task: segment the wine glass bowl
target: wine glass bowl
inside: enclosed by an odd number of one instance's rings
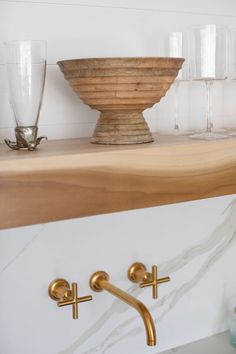
[[[204,81],[206,86],[206,99],[207,103],[206,118],[206,131],[202,133],[197,133],[190,136],[192,138],[210,140],[227,138],[227,135],[216,133],[213,128],[212,115],[212,88],[214,80],[224,80],[227,78],[228,70],[228,32],[225,26],[212,24],[208,25],[197,26],[193,28],[190,34],[191,54],[191,76],[192,80]]]
[[[182,67],[179,71],[178,76],[177,76],[173,85],[174,93],[174,122],[173,135],[183,135],[190,134],[190,131],[183,130],[180,126],[180,119],[179,110],[180,106],[179,101],[179,97],[180,83],[189,81],[189,61],[188,44],[187,37],[186,33],[180,31],[176,31],[169,34],[169,43],[168,53],[170,57],[180,58],[183,57],[185,58],[185,62],[183,63]]]

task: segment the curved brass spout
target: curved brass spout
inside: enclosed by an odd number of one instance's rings
[[[90,281],[90,286],[93,291],[99,292],[105,290],[109,292],[120,299],[124,302],[131,306],[138,311],[142,318],[145,326],[147,338],[147,346],[156,346],[156,332],[154,322],[151,315],[146,307],[143,303],[127,293],[113,285],[109,281],[109,276],[106,272],[98,271],[91,276]]]

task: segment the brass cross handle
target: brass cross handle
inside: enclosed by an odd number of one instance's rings
[[[72,288],[71,290],[69,284],[66,280],[62,279],[57,279],[50,283],[48,290],[49,295],[53,300],[57,301],[58,308],[59,307],[64,307],[62,306],[72,305],[73,307],[73,319],[78,319],[78,304],[82,302],[92,301],[92,296],[90,296],[78,297],[78,288],[77,283],[72,283]]]
[[[168,282],[170,281],[170,277],[165,277],[158,279],[158,269],[156,265],[152,265],[152,273],[148,272],[146,266],[141,263],[137,262],[133,264],[129,267],[128,273],[128,277],[131,281],[135,283],[139,283],[139,286],[142,288],[150,286],[152,286],[152,293],[153,299],[157,299],[158,297],[158,285],[164,283]]]

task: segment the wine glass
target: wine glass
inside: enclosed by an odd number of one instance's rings
[[[5,139],[6,144],[12,149],[17,150],[22,148],[26,148],[33,151],[44,137],[37,138],[39,116],[41,107],[45,83],[46,67],[46,41],[10,41],[5,43],[6,47],[7,62],[6,62],[8,77],[10,96],[10,102],[15,120],[16,126],[15,128],[16,142]]]
[[[179,91],[181,82],[185,82],[189,80],[189,66],[188,53],[186,33],[179,31],[181,32],[174,32],[170,33],[169,38],[169,53],[170,57],[185,58],[185,62],[183,64],[182,68],[179,72],[177,77],[173,85],[174,93],[174,126],[173,131],[174,135],[190,134],[191,132],[180,129],[179,120]]]
[[[230,34],[230,47],[229,70],[229,78],[233,81],[231,82],[236,83],[236,29],[231,29]],[[229,132],[229,135],[232,136],[236,136],[236,133],[235,128],[234,130]]]
[[[228,57],[227,53],[228,47],[228,32],[226,27],[213,24],[197,26],[192,29],[190,34],[191,52],[191,78],[194,80],[200,80],[205,82],[207,107],[206,112],[206,131],[201,133],[200,132],[189,136],[195,139],[212,140],[226,138],[229,136],[214,131],[212,119],[212,88],[214,80],[225,80],[227,77],[227,63]]]

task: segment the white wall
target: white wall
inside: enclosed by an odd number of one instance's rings
[[[235,240],[236,231],[235,226],[236,209],[234,196],[147,209],[2,231],[0,233],[0,279],[1,283],[0,302],[0,354],[87,354],[154,353],[222,331],[228,327],[230,314],[235,303],[236,289],[233,280],[235,276],[234,258],[236,249]],[[0,1],[0,139],[13,136],[13,122],[8,102],[3,41],[13,39],[46,39],[48,43],[48,64],[46,89],[40,121],[41,132],[51,138],[90,136],[99,114],[82,103],[71,90],[56,65],[57,60],[78,57],[113,56],[148,56],[165,54],[165,41],[170,30],[183,30],[196,23],[219,23],[234,26],[236,11],[235,1],[206,0],[194,1],[181,0],[175,1],[93,0],[81,2],[74,0],[69,2],[41,0],[37,1]],[[143,325],[134,311],[105,293],[93,294],[94,302],[80,305],[80,317],[78,321],[71,320],[71,308],[60,309],[47,297],[47,284],[56,277],[64,277],[71,281],[79,281],[81,295],[89,293],[88,280],[91,274],[98,269],[104,269],[110,273],[112,281],[140,298],[150,309],[157,323],[159,348],[146,348]],[[154,263],[158,263],[162,275],[171,275],[172,282],[161,287],[159,302],[154,302],[150,296],[150,288],[139,291],[127,281],[126,272],[129,265],[138,259],[150,266]],[[180,99],[183,127],[202,127],[204,118],[204,91],[198,83],[182,84]],[[236,88],[232,83],[215,84],[215,113],[219,124],[234,124],[235,106],[234,92]],[[152,131],[171,129],[173,125],[173,93],[169,92],[160,104],[144,112]]]
[[[99,113],[84,105],[76,96],[63,77],[56,64],[57,60],[84,57],[119,56],[147,56],[166,55],[168,32],[175,30],[185,30],[198,23],[219,23],[234,27],[236,11],[234,1],[179,1],[156,1],[152,0],[144,1],[87,1],[81,4],[75,0],[69,3],[58,0],[51,3],[47,1],[0,1],[0,64],[0,140],[7,136],[13,137],[13,130],[14,122],[8,101],[7,82],[4,61],[4,41],[14,39],[46,39],[48,43],[48,60],[47,81],[43,106],[40,119],[40,131],[51,139],[66,137],[90,136],[95,126]],[[204,128],[205,108],[205,91],[202,83],[183,83],[180,94],[180,113],[183,128]],[[214,113],[216,126],[236,126],[236,109],[234,96],[236,89],[234,83],[215,83],[214,90]],[[162,99],[161,103],[146,111],[145,114],[152,131],[162,131],[171,130],[173,126],[173,92],[169,91],[166,98]]]

